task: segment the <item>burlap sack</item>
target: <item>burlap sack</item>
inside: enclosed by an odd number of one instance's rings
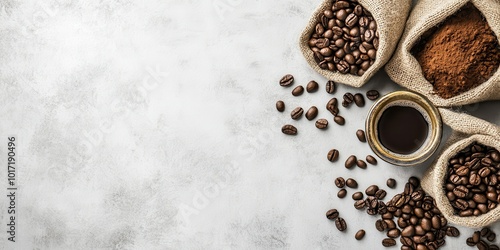
[[[498,38],[500,35],[500,1],[496,0],[420,0],[413,9],[407,22],[406,27],[399,44],[391,60],[386,66],[385,70],[393,81],[404,87],[422,94],[429,98],[437,107],[449,107],[475,103],[487,100],[500,100],[500,69],[488,80],[479,86],[454,97],[448,99],[444,99],[434,94],[433,86],[425,78],[418,62],[411,53],[411,49],[418,43],[421,36],[427,31],[458,11],[462,7],[469,2],[476,6],[485,17],[489,25]]]
[[[322,69],[318,66],[313,57],[313,53],[309,47],[308,42],[323,11],[331,7],[334,0],[323,0],[322,4],[319,6],[311,17],[306,27],[300,37],[299,45],[304,56],[311,67],[329,80],[356,87],[360,87],[366,83],[375,73],[389,61],[395,49],[401,35],[404,29],[405,23],[411,7],[411,0],[358,0],[359,4],[371,12],[377,24],[379,35],[379,46],[376,59],[373,65],[361,76],[356,76],[349,74],[343,74]]]
[[[460,151],[475,142],[500,149],[500,127],[496,126],[485,121],[462,113],[456,113],[447,109],[439,109],[444,123],[450,126],[453,130],[451,137],[446,143],[441,153],[424,175],[421,182],[423,189],[434,198],[438,207],[447,220],[452,223],[468,227],[477,228],[485,226],[497,221],[500,219],[500,206],[499,206],[485,214],[478,216],[462,217],[455,215],[454,210],[447,197],[443,188],[448,168],[448,160]]]

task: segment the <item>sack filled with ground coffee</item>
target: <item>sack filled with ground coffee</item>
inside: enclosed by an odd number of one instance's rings
[[[500,127],[463,113],[456,113],[447,109],[440,108],[440,112],[444,123],[450,126],[454,130],[438,157],[424,175],[422,179],[422,186],[434,199],[441,212],[449,222],[474,228],[486,226],[500,219]]]
[[[323,0],[322,4],[315,11],[301,35],[299,43],[302,53],[312,68],[328,79],[355,87],[359,87],[366,83],[379,69],[385,65],[390,58],[404,29],[405,23],[411,7],[411,0]]]
[[[392,58],[385,68],[391,79],[402,86],[427,96],[436,106],[447,107],[469,104],[489,100],[500,100],[500,72],[498,68],[500,64],[500,47],[498,38],[500,34],[500,1],[496,0],[420,0],[413,9],[407,22],[406,27],[398,46]]]

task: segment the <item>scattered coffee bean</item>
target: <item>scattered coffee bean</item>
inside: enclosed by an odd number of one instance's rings
[[[492,232],[486,237],[488,241],[493,242],[494,242],[496,238],[496,234]]]
[[[499,152],[497,149],[479,144],[475,143],[470,145],[449,160],[448,169],[445,185],[443,188],[456,214],[462,217],[477,216],[484,214],[497,207],[500,195],[500,189],[497,188],[499,172],[497,167],[492,166],[499,166],[500,161],[495,161],[496,156]]]
[[[362,142],[366,142],[365,132],[363,130],[359,129],[356,131],[356,135],[359,141]]]
[[[470,237],[466,239],[466,244],[469,246],[474,246],[478,243],[475,243],[472,237]]]
[[[366,161],[371,164],[373,165],[377,165],[377,162],[376,157],[375,159],[372,155],[368,155],[367,157],[366,155]]]
[[[335,220],[335,224],[338,230],[341,231],[345,231],[347,229],[347,225],[344,219],[340,217],[339,217]]]
[[[319,129],[326,129],[328,126],[328,120],[324,119],[319,119],[315,122],[315,126]]]
[[[359,200],[354,203],[354,207],[359,210],[365,208],[366,204],[366,201],[364,200]]]
[[[331,209],[326,212],[326,217],[330,220],[335,220],[337,217],[338,219],[339,213],[337,210],[338,209]]]
[[[337,116],[339,112],[337,101],[337,98],[333,98],[327,103],[326,108],[332,115]]]
[[[477,248],[480,250],[487,250],[489,249],[489,245],[484,241],[482,240],[481,239],[477,245]]]
[[[305,116],[308,120],[312,120],[315,119],[318,113],[318,111],[317,107],[313,106],[312,107],[311,106],[307,112],[306,112]]]
[[[338,124],[340,125],[344,125],[345,124],[345,120],[342,116],[338,115],[334,117],[334,121]]]
[[[401,232],[399,229],[395,228],[394,229],[390,229],[387,233],[387,235],[386,233],[387,237],[392,238],[396,238],[400,236]]]
[[[479,231],[475,231],[472,236],[473,237],[471,237],[474,244],[475,244],[479,243],[480,239],[480,233]]]
[[[344,189],[339,190],[337,194],[338,198],[345,198],[345,197],[347,194],[347,190],[343,188]]]
[[[294,81],[294,79],[293,75],[289,74],[288,74],[284,76],[283,76],[280,81],[280,85],[284,87],[287,87],[292,85]]]
[[[343,177],[337,177],[335,180],[335,185],[339,188],[344,188],[345,185],[345,181]]]
[[[356,240],[360,240],[364,237],[366,232],[364,232],[366,231],[362,229],[356,232],[358,233],[355,234],[355,238]]]
[[[450,226],[447,228],[446,235],[449,236],[454,237],[458,237],[460,234],[459,230],[456,227]]]
[[[358,191],[359,192],[355,192],[352,196],[352,199],[355,200],[359,200],[363,199],[363,193]]]
[[[331,81],[327,81],[326,86],[326,92],[330,94],[333,94],[334,93],[336,89],[335,82],[330,80]]]
[[[362,94],[358,93],[354,95],[354,103],[359,107],[363,107],[365,104],[364,98]]]
[[[380,188],[376,185],[372,185],[368,187],[365,191],[365,193],[369,196],[374,196],[375,194],[379,189]]]
[[[350,156],[349,156],[345,162],[345,167],[349,169],[355,166],[357,161],[357,160],[356,156],[352,155]]]
[[[317,91],[319,87],[318,83],[315,81],[313,80],[311,81],[307,84],[306,89],[308,93],[312,93]]]
[[[386,185],[390,188],[394,188],[396,185],[396,180],[392,178],[389,178],[386,183]]]
[[[378,98],[380,95],[378,91],[376,90],[369,90],[368,92],[367,90],[366,97],[370,100],[374,100],[378,99]]]
[[[284,102],[280,100],[281,101],[277,101],[276,104],[276,108],[279,112],[283,112],[285,109],[285,104]]]
[[[352,178],[348,178],[346,181],[346,185],[350,188],[356,188],[358,187],[358,183],[353,179]]]
[[[391,247],[396,245],[396,241],[393,239],[389,238],[385,238],[384,240],[383,238],[382,245],[385,247]]]
[[[387,193],[385,190],[381,189],[380,188],[377,192],[376,190],[375,197],[380,200],[384,198],[386,198],[384,197],[388,194]]]
[[[299,96],[303,94],[304,90],[303,86],[300,85],[296,87],[292,90],[292,95],[295,96]]]
[[[282,133],[289,135],[296,135],[297,133],[297,128],[292,125],[287,124],[282,127]]]
[[[339,152],[337,149],[332,149],[328,152],[327,157],[327,158],[330,162],[334,162],[338,160]]]
[[[480,230],[480,235],[481,237],[485,237],[490,234],[491,230],[487,227],[484,228]]]
[[[356,161],[356,165],[360,168],[365,169],[367,168],[367,165],[363,160],[359,159]]]
[[[300,107],[298,107],[293,110],[292,110],[291,114],[291,118],[295,120],[297,120],[301,118],[303,114],[304,110]]]
[[[344,94],[343,97],[343,101],[349,105],[354,102],[354,95],[351,93],[348,92]]]
[[[375,226],[378,231],[382,232],[386,230],[387,228],[387,224],[384,220],[380,219],[376,221]]]

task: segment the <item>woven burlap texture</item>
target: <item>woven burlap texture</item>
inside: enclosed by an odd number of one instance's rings
[[[461,217],[455,214],[454,210],[447,197],[443,188],[447,172],[449,159],[456,155],[460,151],[475,142],[500,149],[500,127],[496,126],[478,118],[462,113],[458,113],[445,109],[439,108],[444,123],[450,126],[454,131],[446,143],[443,149],[437,158],[423,176],[421,184],[424,190],[434,198],[438,207],[447,220],[452,223],[468,227],[475,228],[483,227],[493,223],[500,219],[500,206],[499,206],[485,214],[479,216]]]
[[[485,17],[491,28],[498,38],[500,35],[500,1],[496,0],[420,0],[413,9],[407,22],[406,27],[398,46],[392,58],[386,66],[385,69],[392,80],[404,87],[422,94],[429,98],[432,103],[439,107],[449,107],[474,103],[489,100],[500,100],[500,69],[489,79],[477,87],[449,99],[444,99],[435,94],[431,83],[426,80],[418,62],[410,51],[419,41],[422,34],[443,21],[449,16],[454,14],[463,6],[469,2],[476,6]]]
[[[328,79],[337,82],[356,87],[360,87],[366,83],[373,75],[389,61],[395,49],[401,35],[404,29],[405,23],[411,7],[411,0],[360,0],[358,1],[365,9],[369,10],[377,23],[377,29],[379,33],[379,47],[377,53],[377,57],[373,65],[361,76],[357,76],[321,69],[315,61],[313,57],[313,51],[308,47],[308,42],[323,11],[332,7],[333,0],[324,0],[311,17],[306,27],[300,37],[299,46],[306,60],[313,69]]]

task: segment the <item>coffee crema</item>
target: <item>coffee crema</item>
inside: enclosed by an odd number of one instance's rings
[[[395,153],[407,155],[416,152],[424,143],[428,135],[429,129],[429,125],[422,113],[413,107],[403,106],[391,106],[384,110],[378,121],[377,131],[380,143],[389,150]]]

